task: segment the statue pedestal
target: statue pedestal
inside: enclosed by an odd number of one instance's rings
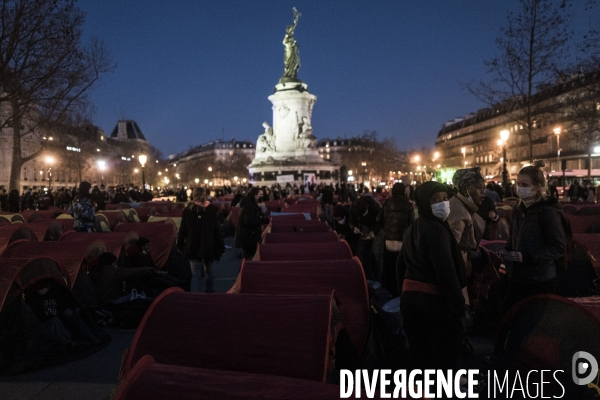
[[[320,158],[316,144],[316,139],[313,135],[311,122],[313,106],[316,101],[316,96],[308,92],[306,84],[298,81],[294,82],[278,83],[275,88],[276,92],[268,98],[273,105],[273,117],[274,151],[261,151],[261,146],[257,143],[255,158],[249,166],[250,180],[253,184],[269,186],[278,182],[284,186],[287,182],[299,184],[304,184],[304,174],[314,174],[317,182],[332,183],[339,180],[337,166]]]

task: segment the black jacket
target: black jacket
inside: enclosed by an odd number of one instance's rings
[[[463,258],[457,243],[448,227],[432,216],[422,215],[404,232],[403,243],[397,262],[397,279],[400,292],[404,279],[409,279],[438,286],[442,292],[448,307],[447,311],[450,315],[459,316],[464,312],[464,299],[461,288],[467,284],[463,274]]]
[[[239,222],[236,230],[235,241],[236,247],[244,249],[254,249],[257,243],[260,243],[262,231],[261,230],[261,225],[269,223],[269,218],[263,217],[260,207],[249,198],[245,196],[240,202],[240,206],[241,210],[239,216]]]
[[[565,235],[563,231],[561,219],[562,207],[558,200],[552,196],[545,200],[541,200],[527,208],[521,201],[514,209],[509,238],[505,250],[522,252],[523,263],[510,263],[507,267],[507,272],[512,280],[524,282],[544,282],[556,276],[556,268],[555,261],[565,254],[567,250]]]
[[[405,196],[391,196],[383,205],[377,219],[378,224],[383,227],[385,240],[402,241],[404,232],[414,221],[415,217],[413,204],[408,201]]]
[[[203,206],[199,206],[192,202],[187,205],[183,212],[180,228],[178,233],[177,246],[183,252],[185,259],[196,259],[219,260],[221,256],[225,251],[224,241],[220,232],[220,227],[218,219],[218,208],[212,205]]]
[[[364,196],[360,198],[368,202],[368,211],[366,215],[361,215],[355,206],[356,202],[351,206],[350,213],[349,226],[353,229],[357,226],[363,234],[367,234],[372,231],[376,234],[381,230],[381,225],[377,222],[377,218],[382,207],[374,200],[372,196]]]

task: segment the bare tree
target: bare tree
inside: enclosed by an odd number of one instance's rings
[[[593,148],[600,143],[600,33],[594,20],[590,22],[589,27],[579,42],[575,46],[576,52],[574,62],[561,72],[561,81],[565,84],[571,85],[574,89],[565,96],[565,111],[562,117],[565,121],[567,134],[578,144],[585,148],[587,155],[588,178],[591,178]],[[597,5],[595,0],[587,0],[584,9],[588,12]]]
[[[529,161],[533,162],[533,132],[535,118],[541,111],[535,107],[536,100],[535,96],[537,89],[555,78],[558,68],[566,53],[566,45],[570,37],[567,27],[568,16],[566,14],[569,4],[569,0],[520,0],[521,7],[519,13],[511,12],[508,16],[508,26],[501,29],[501,35],[495,40],[499,51],[499,56],[484,62],[491,80],[465,85],[467,90],[494,110],[500,110],[504,105],[507,117],[523,127],[528,140],[529,150]]]
[[[586,150],[587,156],[588,178],[591,177],[592,161],[593,148],[600,143],[600,96],[598,96],[598,86],[600,86],[600,72],[595,75],[587,78],[594,81],[595,87],[591,83],[572,93],[569,100],[569,105],[566,112],[566,119],[568,122],[568,134],[580,145]]]
[[[75,0],[1,0],[0,11],[0,85],[4,91],[0,94],[0,109],[3,115],[0,121],[0,128],[11,128],[13,144],[12,161],[10,177],[10,189],[18,188],[21,168],[24,163],[36,157],[43,151],[43,147],[26,155],[22,153],[21,142],[27,135],[39,135],[40,129],[50,129],[65,118],[69,109],[78,103],[86,102],[86,93],[99,78],[101,74],[114,69],[114,64],[102,42],[93,38],[88,46],[82,46],[81,40],[84,15],[75,5]]]

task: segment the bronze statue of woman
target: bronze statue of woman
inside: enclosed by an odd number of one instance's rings
[[[300,66],[299,47],[293,35],[295,29],[301,14],[297,12],[296,8],[293,8],[294,16],[294,24],[286,27],[286,34],[284,38],[283,43],[285,49],[284,56],[284,72],[280,82],[284,83],[292,81],[297,81],[297,72]]]

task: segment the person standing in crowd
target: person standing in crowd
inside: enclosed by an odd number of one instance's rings
[[[336,204],[333,209],[333,230],[337,233],[340,238],[345,240],[349,245],[353,255],[358,254],[356,253],[358,241],[360,237],[353,232],[349,225],[349,219],[350,213],[348,208],[341,205],[342,204]]]
[[[568,190],[568,192],[569,198],[571,203],[575,203],[579,201],[582,196],[583,198],[583,188],[579,185],[579,181],[578,180],[574,180],[574,181],[570,186]]]
[[[96,209],[99,211],[105,210],[107,200],[108,200],[104,185],[101,185],[101,188],[98,188],[97,186],[93,188],[92,193],[92,199],[95,203],[96,205]]]
[[[404,319],[404,325],[409,345],[413,368],[426,369],[456,369],[462,328],[460,317],[464,314],[464,299],[461,288],[465,286],[464,261],[457,243],[446,220],[451,210],[446,185],[431,181],[419,185],[415,191],[415,201],[420,216],[404,233],[402,246],[397,262],[397,272],[398,288],[401,293],[401,312]]]
[[[95,220],[95,212],[90,195],[91,184],[86,181],[80,182],[79,193],[73,203],[72,212],[75,220],[73,225],[76,232],[83,232],[90,233],[94,231],[96,221]]]
[[[6,189],[3,189],[1,194],[0,195],[0,209],[5,212],[9,211],[8,210],[8,195]]]
[[[559,193],[557,187],[557,180],[555,179],[551,181],[549,185],[549,195],[558,199],[559,197]]]
[[[496,205],[491,198],[485,196],[481,203],[478,207],[477,214],[482,218],[485,223],[485,228],[483,233],[482,238],[486,240],[495,240],[498,238],[491,238],[491,224],[499,222],[499,216],[496,210]]]
[[[396,268],[396,263],[402,244],[403,235],[405,231],[414,221],[415,217],[413,204],[409,201],[405,195],[405,184],[398,182],[393,185],[390,198],[386,200],[382,207],[377,220],[379,225],[383,227],[385,244],[383,261],[382,284],[388,290],[392,296],[396,297],[400,294],[397,289]]]
[[[19,208],[20,202],[20,198],[19,193],[17,189],[12,189],[14,190],[11,190],[8,196],[8,211],[13,213],[17,213],[21,210]]]
[[[566,239],[562,223],[562,207],[557,198],[547,196],[546,176],[542,168],[545,166],[544,161],[538,160],[531,165],[523,168],[519,171],[517,178],[517,189],[520,200],[514,211],[509,237],[505,248],[499,252],[500,257],[507,263],[508,287],[504,305],[505,311],[521,299],[536,294],[553,293],[556,285],[556,261],[567,253]]]
[[[33,210],[34,208],[35,199],[34,199],[31,188],[28,188],[21,198],[21,211],[26,210]]]
[[[485,230],[485,222],[477,213],[478,208],[485,197],[485,181],[480,172],[480,167],[474,167],[466,169],[461,169],[456,172],[453,177],[453,182],[458,190],[458,194],[450,199],[450,213],[448,217],[448,223],[463,256],[463,264],[466,268],[465,272],[465,276],[469,276],[471,272],[471,261],[480,257],[479,248],[479,244]],[[464,294],[467,305],[469,303],[466,288],[464,288]]]
[[[382,270],[383,266],[383,236],[381,233],[381,227],[378,223],[377,220],[381,207],[370,195],[364,195],[351,206],[349,223],[355,235],[361,236],[357,248],[357,254],[364,267],[367,279],[381,281]]]
[[[200,187],[196,187],[193,191],[193,200],[187,204],[183,212],[180,228],[178,234],[177,245],[179,249],[189,261],[192,273],[190,292],[200,292],[201,278],[203,272],[206,278],[206,293],[214,293],[214,266],[215,260],[219,260],[225,252],[224,242],[220,230],[218,215],[219,211],[217,207],[208,202],[206,191]]]
[[[585,182],[584,194],[583,199],[584,197],[585,202],[592,203],[596,202],[595,201],[595,196],[596,190],[591,183],[589,180]]]
[[[487,184],[485,192],[485,196],[491,199],[494,203],[496,205],[501,202],[501,200],[500,196],[496,191],[494,188],[494,184],[495,183],[491,182]]]
[[[258,244],[261,240],[261,226],[269,223],[269,218],[263,216],[260,208],[258,204],[262,202],[263,191],[257,187],[252,187],[244,198],[240,202],[240,206],[241,210],[239,216],[239,222],[236,230],[235,241],[236,247],[241,248],[244,259],[250,259],[255,255]]]

